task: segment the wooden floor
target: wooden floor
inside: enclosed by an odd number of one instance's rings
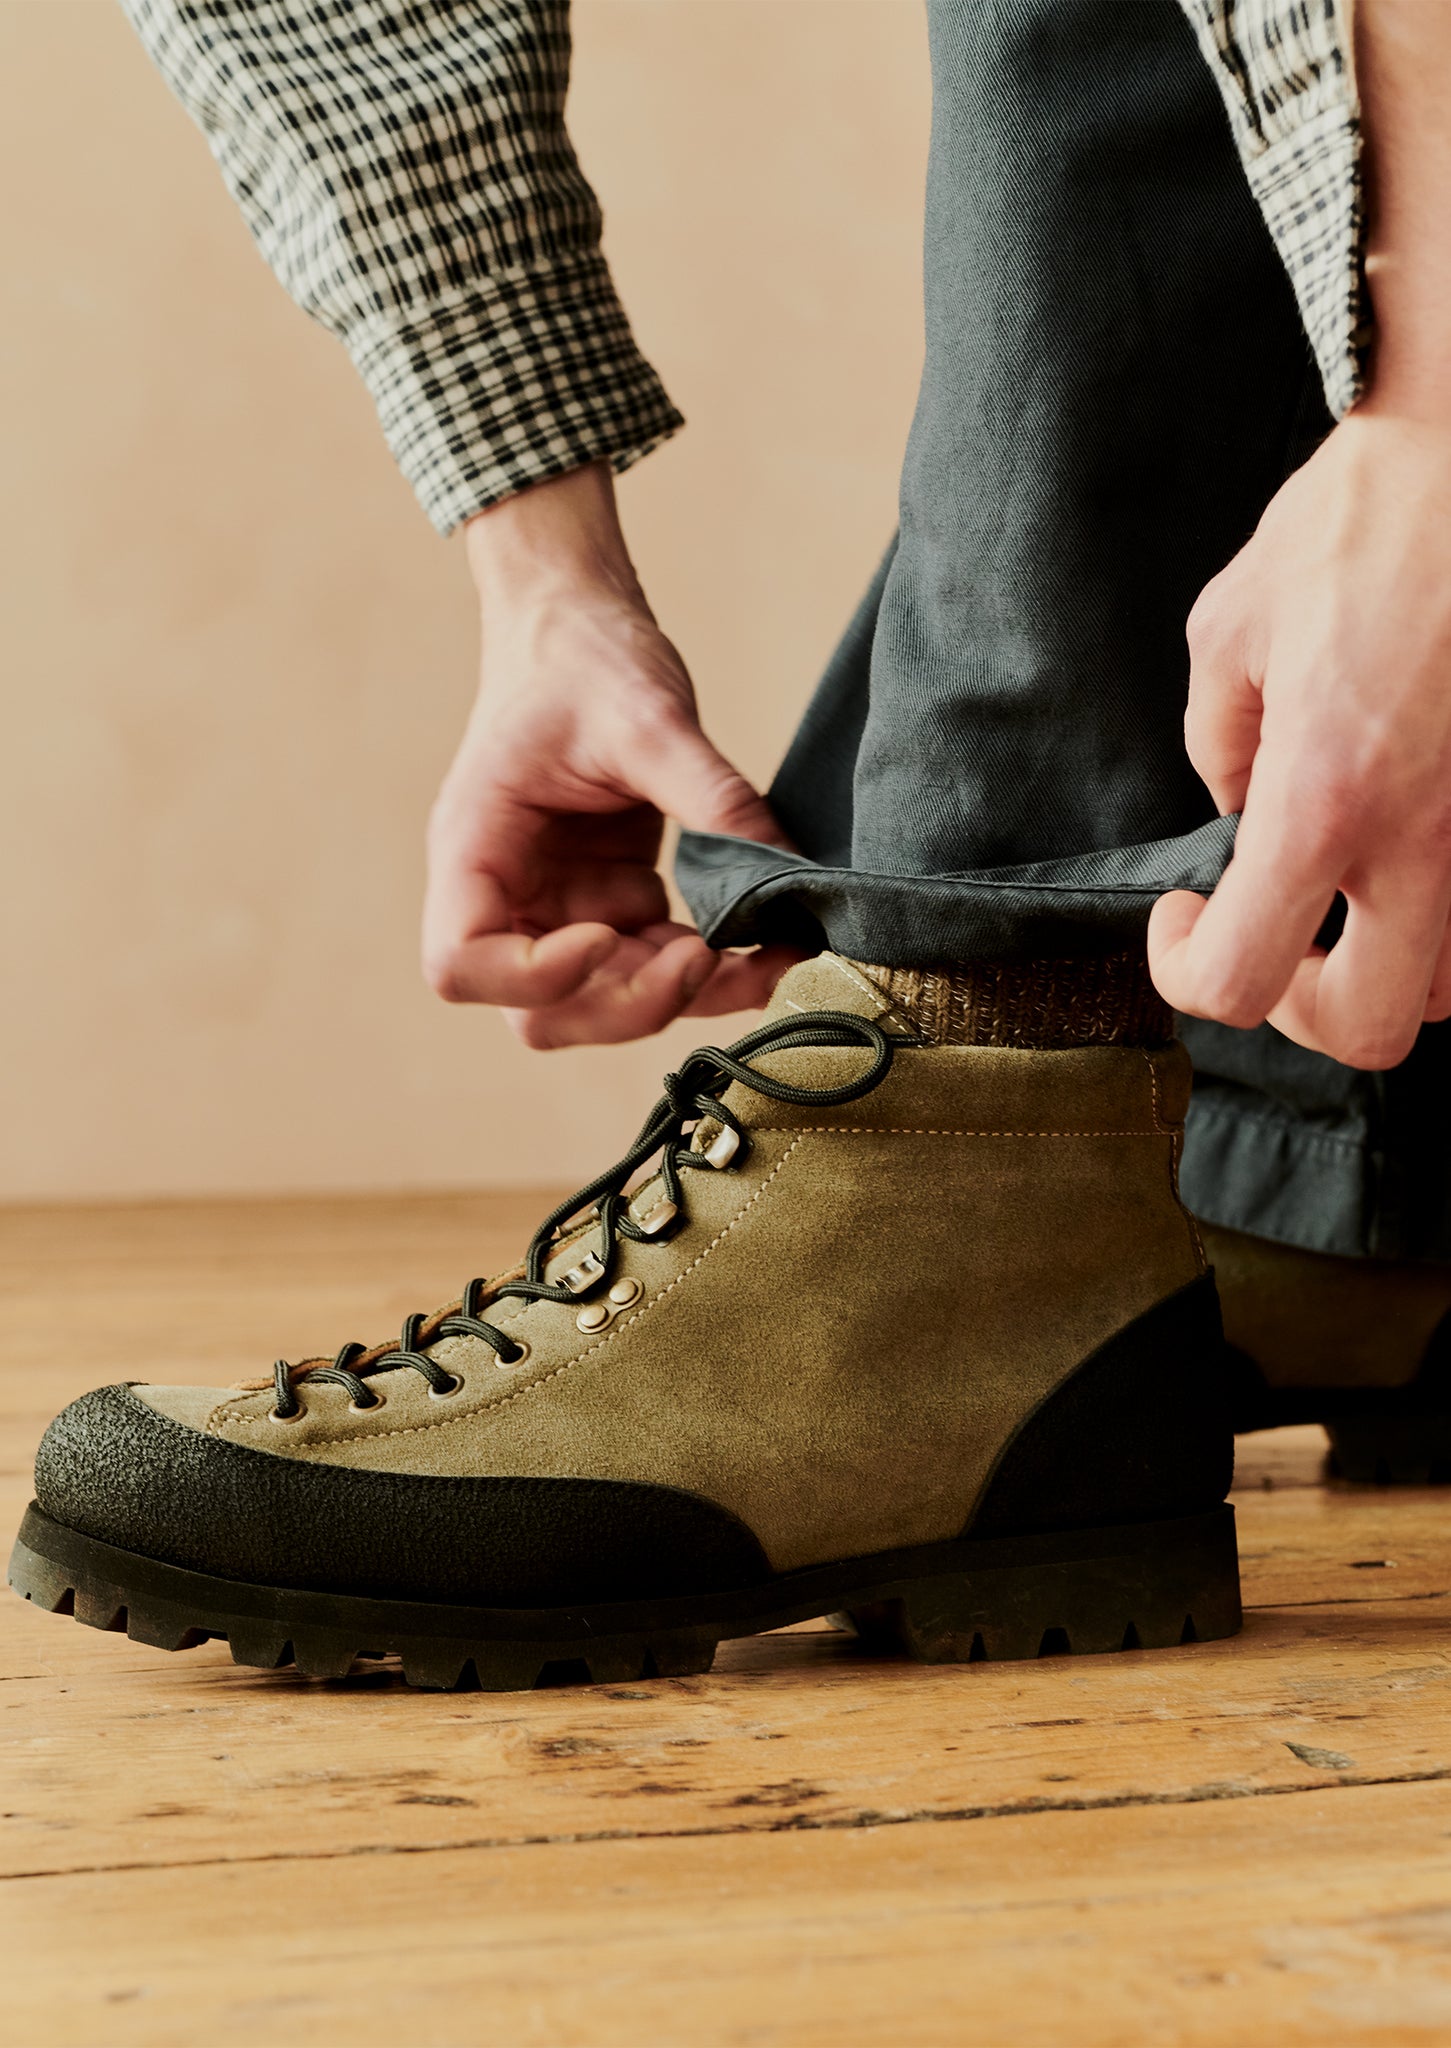
[[[329,2044],[798,2048],[1011,2043],[1017,2048],[1451,2042],[1451,1495],[1350,1490],[1325,1483],[1317,1431],[1250,1440],[1238,1486],[1248,1623],[1239,1640],[1167,1652],[942,1669],[871,1662],[821,1627],[724,1646],[709,1677],[507,1696],[414,1694],[384,1665],[331,1684],[236,1669],[216,1643],[171,1658],[3,1600],[5,2003],[16,2048]],[[23,1508],[33,1440],[60,1402],[104,1379],[233,1378],[391,1326],[516,1252],[539,1198],[478,1197],[0,1213],[6,1293],[2,1465],[10,1528]]]

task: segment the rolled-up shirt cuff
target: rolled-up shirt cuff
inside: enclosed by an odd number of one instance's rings
[[[1352,58],[1348,0],[1180,0],[1221,93],[1249,185],[1290,278],[1332,415],[1342,416],[1364,390],[1372,322],[1364,272],[1365,216],[1361,136]]]
[[[1305,114],[1261,149],[1241,144],[1249,184],[1283,260],[1320,373],[1329,410],[1339,419],[1364,390],[1371,329],[1370,310],[1364,275],[1365,226],[1360,127],[1354,102],[1338,97]]]
[[[412,317],[376,316],[358,322],[344,337],[354,363],[369,389],[392,453],[436,528],[446,534],[473,514],[537,481],[604,459],[623,471],[674,433],[684,420],[635,342],[602,254],[590,249],[480,278],[464,292],[434,299]]]

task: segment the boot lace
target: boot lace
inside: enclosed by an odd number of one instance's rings
[[[829,1109],[874,1090],[890,1068],[895,1044],[874,1020],[845,1012],[822,1011],[765,1023],[726,1048],[699,1047],[663,1079],[664,1092],[624,1157],[548,1215],[534,1233],[518,1273],[492,1284],[478,1276],[469,1281],[456,1305],[406,1316],[397,1345],[369,1347],[355,1341],[344,1344],[330,1363],[291,1364],[280,1358],[273,1367],[274,1419],[292,1421],[305,1412],[297,1389],[312,1383],[344,1386],[356,1411],[377,1407],[384,1399],[367,1385],[369,1376],[406,1367],[421,1374],[435,1397],[456,1393],[462,1383],[427,1353],[426,1346],[452,1336],[474,1337],[491,1347],[501,1367],[522,1361],[528,1349],[482,1315],[480,1308],[509,1298],[573,1302],[610,1285],[620,1241],[663,1242],[688,1220],[683,1174],[736,1168],[750,1144],[737,1116],[719,1099],[733,1081],[781,1103]],[[752,1055],[802,1048],[859,1048],[873,1055],[863,1073],[834,1087],[803,1086],[782,1080],[746,1063]],[[564,1282],[547,1282],[544,1268],[571,1226],[593,1220],[599,1226],[597,1247],[584,1250]],[[630,1182],[657,1152],[661,1197],[640,1221],[630,1213]],[[688,1141],[702,1118],[721,1127],[713,1142],[699,1150]]]

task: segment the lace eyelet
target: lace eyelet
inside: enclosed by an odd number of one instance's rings
[[[305,1405],[299,1402],[292,1412],[288,1413],[281,1412],[275,1407],[268,1411],[268,1420],[278,1425],[291,1425],[305,1418],[307,1412]]]
[[[577,1265],[562,1276],[562,1285],[572,1294],[582,1293],[603,1277],[606,1270],[605,1264],[596,1251],[588,1251]]]
[[[723,1124],[714,1139],[703,1149],[701,1156],[713,1169],[720,1170],[730,1165],[736,1158],[742,1147],[742,1135],[731,1126]]]
[[[447,1385],[440,1386],[430,1384],[428,1392],[431,1399],[441,1400],[453,1397],[463,1389],[465,1382],[460,1376],[450,1375]]]
[[[666,1198],[661,1198],[643,1215],[633,1218],[637,1227],[645,1238],[665,1241],[679,1215],[678,1204]]]
[[[527,1341],[521,1338],[513,1340],[514,1348],[512,1355],[506,1358],[496,1357],[496,1367],[501,1370],[512,1370],[523,1364],[529,1358],[531,1347]]]
[[[386,1405],[386,1396],[380,1395],[375,1395],[365,1403],[349,1402],[349,1412],[356,1415],[374,1412]]]

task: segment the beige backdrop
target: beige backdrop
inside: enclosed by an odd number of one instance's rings
[[[107,0],[5,0],[0,9],[4,488],[5,690],[0,886],[5,993],[0,1012],[0,1194],[13,1199],[203,1191],[477,1184],[581,1179],[629,1136],[669,1055],[700,1036],[698,1024],[632,1048],[526,1053],[491,1012],[449,1010],[424,990],[415,963],[423,816],[470,694],[474,625],[459,547],[436,541],[391,464],[343,352],[290,305],[253,250],[202,144]],[[624,480],[625,518],[655,606],[694,669],[710,727],[750,774],[768,776],[819,668],[887,538],[920,353],[919,243],[928,89],[919,0],[579,0],[571,129],[608,212],[607,246],[643,343],[691,420],[683,436]]]

